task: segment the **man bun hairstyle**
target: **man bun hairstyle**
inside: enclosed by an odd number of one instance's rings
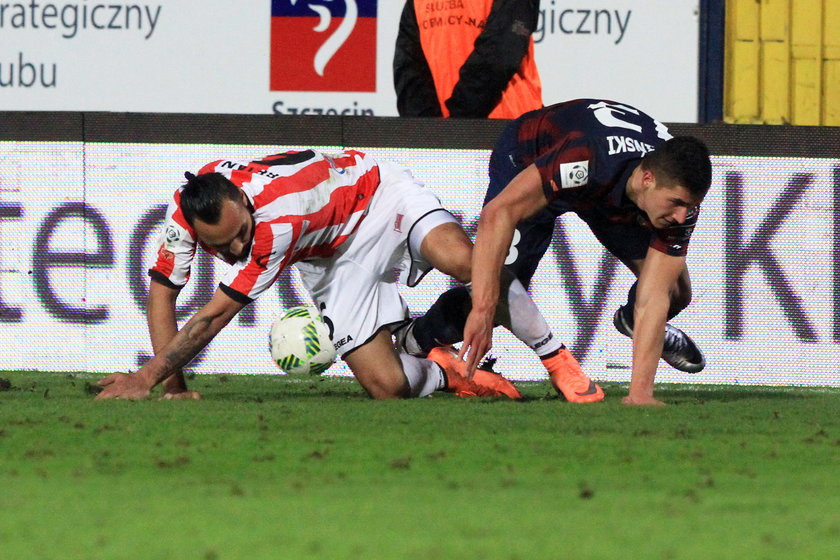
[[[184,177],[188,180],[182,187],[180,198],[180,207],[186,221],[193,227],[196,218],[207,224],[217,224],[220,218],[223,204],[225,200],[239,201],[241,196],[241,190],[229,180],[221,174],[216,172],[197,175],[187,172]]]
[[[647,154],[642,161],[643,168],[652,171],[659,182],[667,186],[681,185],[699,199],[704,198],[711,184],[712,174],[708,148],[702,141],[692,136],[678,136],[672,138],[656,147],[654,151]]]

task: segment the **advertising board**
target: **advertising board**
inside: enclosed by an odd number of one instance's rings
[[[167,0],[115,3],[92,0],[66,0],[49,2],[5,2],[0,5],[0,110],[367,115],[396,116],[392,61],[403,1],[359,0],[243,0],[233,3],[220,0]],[[667,122],[695,122],[697,118],[698,8],[697,0],[543,0],[534,39],[545,104],[581,97],[616,99],[639,107]],[[428,0],[422,8],[423,20],[432,26],[452,23],[437,15],[443,6],[460,0]]]
[[[183,174],[219,157],[257,157],[295,146],[262,145],[3,141],[0,150],[0,369],[109,372],[136,368],[150,352],[143,307],[148,281],[146,273],[167,201]],[[713,156],[714,179],[690,247],[688,259],[695,300],[673,323],[691,334],[707,355],[708,368],[695,375],[680,373],[661,362],[657,380],[668,382],[840,385],[835,365],[840,331],[840,224],[840,158]],[[615,308],[624,301],[633,276],[603,250],[583,223],[570,215],[559,220],[552,247],[537,271],[531,292],[556,332],[576,354],[591,377],[605,381],[629,380],[630,342],[615,331],[610,321]],[[281,309],[307,300],[295,273],[290,273],[229,325],[191,367],[194,372],[277,373],[267,351],[268,326]],[[408,166],[469,229],[475,224],[484,192],[488,151],[369,147],[361,150]],[[502,329],[497,329],[493,354],[499,358],[498,368],[513,379],[544,379],[541,365],[531,352]],[[202,253],[190,282],[178,301],[184,319],[210,298],[225,265]],[[450,284],[448,279],[433,272],[416,288],[402,290],[412,312],[423,312]],[[339,363],[328,372],[339,376],[350,373]],[[339,146],[322,146],[325,151],[337,151]]]

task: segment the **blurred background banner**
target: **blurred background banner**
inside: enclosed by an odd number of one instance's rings
[[[147,3],[71,0],[65,1],[0,4],[0,110],[369,115],[393,116],[397,114],[391,64],[403,0],[240,0],[234,3],[221,0],[151,0]],[[666,122],[696,122],[698,110],[698,73],[699,1],[691,0],[541,0],[539,24],[534,34],[536,56],[546,104],[579,97],[602,97],[630,103]],[[458,0],[430,0],[418,17],[427,25],[450,25],[445,17],[437,15],[443,4]]]

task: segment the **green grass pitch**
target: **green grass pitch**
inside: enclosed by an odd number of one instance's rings
[[[422,400],[375,402],[367,399],[353,379],[324,377],[298,379],[281,376],[197,376],[190,384],[205,395],[201,402],[94,402],[91,375],[3,372],[0,383],[0,559],[399,559],[403,560],[502,559],[809,559],[838,557],[840,535],[840,389],[662,385],[656,394],[670,405],[662,409],[622,407],[625,385],[606,384],[607,402],[574,406],[555,396],[547,383],[520,383],[526,401],[464,400],[441,394]]]

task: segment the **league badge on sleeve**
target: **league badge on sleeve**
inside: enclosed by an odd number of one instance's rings
[[[561,189],[580,187],[587,184],[589,177],[588,161],[573,162],[560,164]]]

